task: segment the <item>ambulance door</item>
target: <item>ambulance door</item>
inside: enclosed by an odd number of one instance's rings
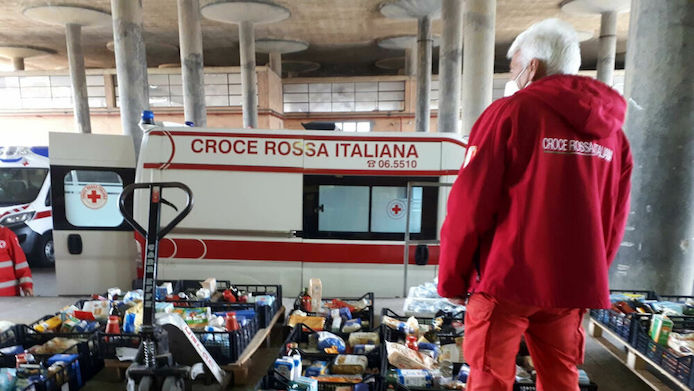
[[[132,228],[125,222],[119,210],[118,201],[124,187],[134,182],[136,164],[132,138],[127,136],[63,133],[50,133],[50,167],[53,214],[53,231],[58,295],[79,295],[105,292],[110,287],[129,288],[135,275],[137,251]],[[132,211],[132,203],[126,206]]]

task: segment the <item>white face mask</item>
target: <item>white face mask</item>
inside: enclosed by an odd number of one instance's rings
[[[512,80],[510,80],[505,84],[504,97],[506,97],[510,96],[514,94],[522,88],[518,84],[518,80],[522,74],[526,71],[527,67],[527,66],[523,68],[523,70]]]

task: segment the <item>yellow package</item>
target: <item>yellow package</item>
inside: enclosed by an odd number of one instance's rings
[[[33,326],[34,330],[35,330],[41,333],[48,332],[54,332],[61,326],[62,322],[61,317],[58,315],[45,320],[40,322]]]
[[[316,331],[323,331],[325,324],[325,318],[321,317],[309,316],[304,316],[293,314],[289,317],[288,325],[293,328],[297,324],[302,323]]]

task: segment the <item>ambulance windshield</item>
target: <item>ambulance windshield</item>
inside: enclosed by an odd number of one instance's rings
[[[8,206],[31,203],[35,200],[42,187],[48,172],[47,168],[21,168],[14,167],[10,168],[0,168],[0,206]]]

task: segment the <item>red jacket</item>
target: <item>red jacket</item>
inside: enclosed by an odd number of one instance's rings
[[[19,288],[33,288],[32,276],[24,254],[19,244],[17,236],[8,228],[0,226],[0,296],[19,296],[20,291]]]
[[[469,290],[488,294],[518,303],[548,308],[609,308],[608,269],[620,245],[628,212],[632,160],[627,139],[621,129],[625,112],[625,101],[617,92],[599,81],[586,77],[555,74],[532,83],[512,96],[495,101],[480,117],[473,127],[465,160],[449,196],[447,218],[442,226],[438,291],[442,297],[463,297]]]

